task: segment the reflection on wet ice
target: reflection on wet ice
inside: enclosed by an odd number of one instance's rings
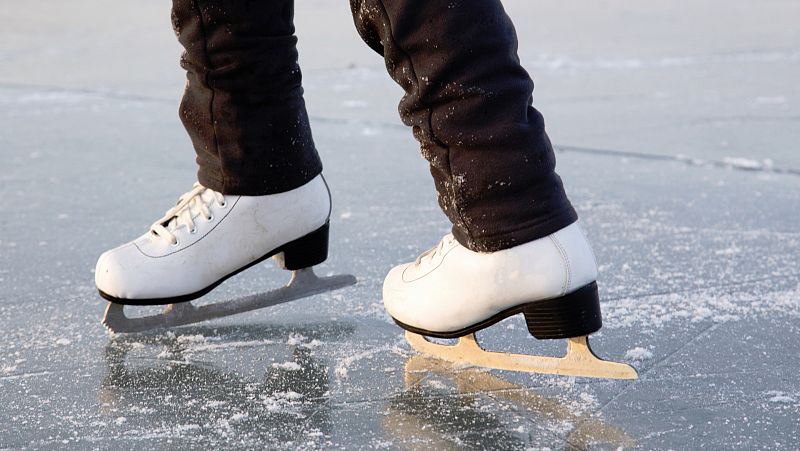
[[[497,373],[475,368],[456,368],[443,361],[415,354],[410,357],[384,353],[387,363],[363,367],[349,375],[348,386],[370,385],[374,387],[357,392],[358,399],[340,392],[341,382],[335,372],[343,357],[338,344],[355,340],[356,327],[334,321],[300,326],[282,325],[260,325],[221,327],[190,327],[159,334],[114,337],[105,348],[106,373],[99,388],[100,413],[108,424],[124,439],[168,444],[225,443],[272,448],[327,447],[350,443],[406,449],[455,449],[472,448],[517,449],[532,446],[567,446],[579,450],[595,446],[632,447],[636,442],[621,429],[591,415],[590,409],[576,409],[569,397],[549,397],[503,379]],[[403,362],[403,373],[386,372],[387,365],[395,367]]]
[[[330,395],[329,366],[314,355],[314,347],[318,340],[337,340],[352,334],[354,329],[350,325],[338,323],[324,323],[298,327],[270,326],[241,326],[226,328],[184,328],[175,333],[143,336],[117,336],[105,348],[107,372],[101,383],[99,394],[102,413],[119,426],[125,424],[126,434],[146,438],[189,438],[193,435],[203,440],[233,436],[244,443],[258,440],[266,443],[285,444],[296,440],[299,435],[330,435],[333,422],[328,400]],[[214,341],[215,351],[225,351],[226,345],[241,354],[244,343],[252,343],[259,351],[281,355],[287,348],[287,336],[292,360],[284,363],[264,362],[263,379],[256,381],[215,363],[184,358],[198,349],[207,350],[192,337],[220,337]],[[156,359],[152,357],[154,347],[164,349]]]
[[[457,368],[445,361],[420,355],[413,355],[405,362],[404,373],[405,391],[391,400],[388,405],[388,413],[383,423],[386,432],[402,442],[409,444],[412,449],[423,442],[425,448],[442,449],[462,449],[468,447],[503,449],[521,448],[526,445],[520,435],[519,423],[511,424],[501,418],[502,408],[482,409],[478,400],[487,397],[493,401],[503,401],[511,404],[511,408],[527,417],[533,413],[533,421],[564,422],[574,425],[565,437],[551,436],[552,441],[564,441],[573,449],[586,449],[598,445],[629,448],[635,446],[635,441],[620,428],[606,423],[590,415],[576,412],[559,399],[538,394],[533,390],[516,385],[483,369],[475,368]],[[432,376],[443,378],[454,385],[455,393],[445,388],[421,384]]]

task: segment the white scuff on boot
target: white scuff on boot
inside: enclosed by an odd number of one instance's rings
[[[452,235],[446,235],[438,246],[420,255],[416,261],[393,268],[386,277],[383,290],[384,304],[387,311],[402,328],[406,329],[409,342],[419,351],[455,362],[494,368],[568,375],[622,378],[636,378],[636,371],[628,365],[602,361],[591,352],[586,336],[601,328],[600,308],[596,283],[597,267],[593,252],[577,222],[546,237],[514,247],[490,253],[474,252],[461,245]],[[570,339],[567,355],[563,358],[505,354],[483,351],[477,344],[474,333],[518,313],[524,314],[530,333],[539,339]],[[456,346],[439,345],[426,340],[422,336],[461,339]]]
[[[298,298],[352,284],[356,280],[350,276],[331,280],[317,278],[309,268],[327,259],[329,217],[331,209],[330,195],[324,178],[320,175],[301,187],[285,192],[261,196],[224,195],[196,183],[191,191],[181,196],[177,204],[152,226],[149,231],[133,241],[103,253],[96,264],[95,280],[101,296],[112,303],[107,310],[104,324],[114,331],[135,331],[188,323],[228,315]],[[206,294],[229,277],[269,257],[275,257],[282,268],[296,271],[289,286],[274,292],[238,299],[236,307],[196,308],[191,305],[170,305],[160,319],[148,322],[140,321],[138,325],[127,324],[121,306],[125,304],[142,305],[174,304],[193,300]]]

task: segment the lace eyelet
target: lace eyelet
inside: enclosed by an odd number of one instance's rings
[[[214,220],[214,215],[212,214],[204,219],[208,222],[210,222]]]
[[[223,208],[223,209],[227,207],[227,201],[223,201],[222,203],[218,203],[217,205],[219,208]]]
[[[189,230],[189,233],[194,235],[195,234],[196,234],[198,230],[197,227],[193,227],[193,228]]]
[[[176,239],[174,243],[171,243],[171,246],[174,247],[178,247],[180,245],[180,241]]]

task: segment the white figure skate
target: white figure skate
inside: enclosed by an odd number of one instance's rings
[[[450,235],[445,236],[438,246],[421,255],[415,262],[393,268],[385,279],[383,293],[385,307],[397,324],[406,330],[406,338],[417,351],[457,363],[507,370],[576,376],[630,379],[638,378],[634,368],[629,365],[601,360],[591,350],[586,336],[600,329],[602,324],[596,280],[597,268],[593,253],[579,225],[575,223],[547,237],[494,253],[477,253],[464,248]],[[568,339],[567,354],[561,358],[484,351],[477,343],[474,333],[518,313],[524,314],[529,331],[537,339]],[[454,347],[427,341],[424,336],[442,338],[460,338]]]
[[[302,186],[287,192],[262,196],[230,196],[213,191],[196,183],[191,191],[181,196],[176,206],[171,209],[138,239],[102,254],[97,263],[95,278],[100,295],[109,302],[102,323],[113,332],[138,332],[156,328],[178,326],[236,314],[321,293],[354,284],[357,280],[351,275],[317,278],[310,267],[327,260],[330,205],[330,194],[321,175]],[[288,286],[275,290],[220,303],[195,307],[189,301],[202,297],[230,277],[270,257],[274,257],[282,268],[294,271]],[[158,305],[169,304],[162,314],[136,318],[125,317],[123,305]]]

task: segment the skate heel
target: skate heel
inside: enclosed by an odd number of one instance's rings
[[[322,263],[327,259],[328,251],[329,227],[329,222],[326,222],[322,227],[304,236],[282,246],[279,253],[274,256],[277,263],[281,268],[289,270],[297,270],[307,268]]]
[[[596,281],[562,297],[531,303],[525,306],[523,311],[529,332],[537,339],[559,339],[583,336],[595,332],[601,328],[602,322],[598,291]]]

